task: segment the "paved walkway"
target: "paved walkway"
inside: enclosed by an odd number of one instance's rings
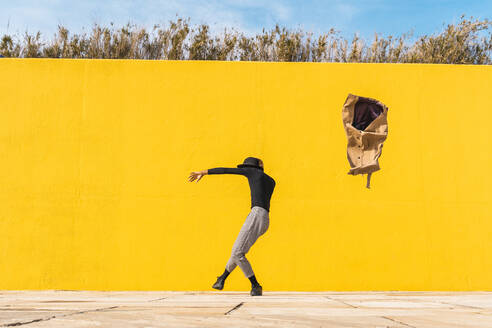
[[[245,292],[99,292],[77,291],[0,291],[0,327],[24,326],[31,327],[203,327],[354,327],[423,327],[461,327],[492,327],[492,292],[468,292],[464,293],[444,292],[330,292],[308,293],[267,292],[261,297],[251,297]]]

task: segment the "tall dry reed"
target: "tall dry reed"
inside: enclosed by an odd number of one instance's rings
[[[415,37],[408,33],[397,36],[376,34],[372,40],[368,41],[356,35],[350,40],[343,37],[333,29],[318,35],[298,29],[294,30],[278,26],[272,29],[250,36],[234,29],[226,30],[220,33],[211,33],[208,24],[191,25],[189,19],[178,18],[163,26],[157,24],[150,30],[129,24],[122,27],[94,25],[89,33],[78,34],[69,32],[67,28],[59,26],[56,34],[47,40],[43,39],[40,33],[19,35],[2,35],[0,42],[0,55],[7,57],[83,58],[198,60],[252,61],[321,62],[415,63],[474,64],[492,64],[492,21],[462,17],[459,23],[446,25],[440,33]]]

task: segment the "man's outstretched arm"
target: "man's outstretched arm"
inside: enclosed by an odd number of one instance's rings
[[[208,174],[231,174],[246,175],[247,173],[245,169],[241,168],[233,168],[217,167],[219,168],[215,168],[207,170],[208,172]]]
[[[245,175],[246,177],[247,171],[242,168],[226,168],[218,167],[220,168],[215,168],[201,171],[193,172],[189,175],[189,181],[192,182],[196,180],[197,183],[204,175],[211,174],[232,174]]]

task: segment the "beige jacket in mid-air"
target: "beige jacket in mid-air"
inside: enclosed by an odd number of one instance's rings
[[[364,174],[368,174],[368,182],[367,187],[369,187],[371,174],[380,169],[378,160],[381,155],[383,144],[387,137],[388,131],[387,115],[388,109],[384,104],[377,100],[369,98],[361,97],[349,94],[343,107],[342,114],[342,118],[344,127],[348,141],[347,148],[347,156],[350,166],[349,174],[353,175]]]

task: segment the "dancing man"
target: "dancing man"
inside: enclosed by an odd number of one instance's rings
[[[251,210],[246,219],[233,246],[231,256],[222,275],[218,277],[212,288],[222,290],[226,279],[236,266],[240,267],[246,277],[250,280],[252,287],[250,294],[252,296],[262,296],[262,287],[258,282],[251,266],[245,255],[260,236],[266,232],[269,226],[269,213],[270,201],[275,185],[274,179],[267,175],[264,171],[263,163],[260,159],[252,157],[247,157],[242,164],[237,165],[237,168],[215,168],[197,172],[192,172],[189,177],[190,182],[196,181],[197,183],[204,175],[211,174],[234,174],[246,176],[249,183],[251,194]]]

